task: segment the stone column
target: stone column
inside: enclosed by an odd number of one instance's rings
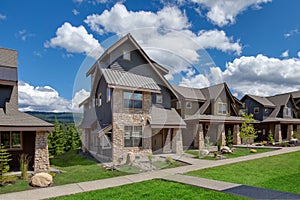
[[[47,172],[46,173],[50,171],[49,155],[48,150],[48,146],[47,139],[48,133],[46,132],[41,132],[37,131],[36,133],[35,142],[35,147],[34,166],[34,173],[45,172]]]
[[[240,126],[241,125],[238,124],[234,125],[233,136],[233,144],[238,145],[242,144],[241,143],[240,132]]]
[[[292,139],[293,131],[293,125],[290,125],[290,123],[287,127],[287,140],[288,140]]]
[[[168,129],[167,134],[165,140],[165,142],[163,148],[163,153],[170,153],[172,152],[171,145],[171,129]]]
[[[152,147],[152,130],[150,126],[151,125],[147,125],[144,127],[143,134],[143,148],[146,149],[150,149],[151,151]]]
[[[179,127],[179,129],[174,129],[174,134],[175,134],[173,138],[174,138],[173,141],[175,141],[175,145],[172,145],[173,149],[175,150],[176,154],[182,154],[183,152],[182,136],[182,131]]]
[[[300,140],[300,125],[297,125],[297,129],[298,141]]]
[[[275,127],[275,141],[278,142],[282,142],[281,126],[280,124],[276,124]]]
[[[197,138],[199,142],[199,150],[201,150],[205,147],[204,140],[204,139],[203,124],[199,124],[198,131],[198,138]]]
[[[221,141],[221,146],[225,146],[226,145],[226,141],[225,128],[224,124],[220,124],[218,130],[219,128],[220,138],[219,136],[219,141]]]

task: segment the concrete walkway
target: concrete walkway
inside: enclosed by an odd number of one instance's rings
[[[0,195],[0,200],[8,200],[10,199],[15,200],[22,199],[20,200],[28,199],[32,200],[37,199],[46,199],[56,197],[69,195],[77,193],[85,192],[124,185],[134,183],[155,179],[165,179],[178,176],[177,174],[182,173],[218,166],[234,163],[266,157],[287,153],[292,152],[299,151],[300,147],[294,147],[290,148],[286,148],[269,152],[230,159],[227,159],[215,161],[195,159],[183,156],[184,162],[189,162],[193,164],[181,167],[148,172],[143,173],[124,176],[98,180],[94,181],[85,182],[70,184],[60,186],[29,190],[13,193],[9,193]],[[228,187],[221,184],[219,190],[233,189],[231,186],[240,186],[240,185],[229,183],[224,183],[229,185]],[[201,187],[208,185],[211,180],[205,179],[208,181],[204,182]],[[211,189],[218,190],[215,188],[209,188]],[[176,157],[179,159],[182,157]],[[218,185],[216,183],[214,187]]]

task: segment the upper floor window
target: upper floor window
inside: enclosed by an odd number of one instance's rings
[[[181,101],[179,101],[181,100],[177,101],[176,106],[177,109],[181,109]]]
[[[156,103],[161,103],[159,104],[163,103],[163,96],[159,94],[156,94]]]
[[[96,106],[100,107],[102,104],[102,95],[100,92],[97,97],[95,102]]]
[[[189,101],[186,102],[186,107],[187,109],[191,109],[192,107],[192,103]]]
[[[0,144],[4,146],[5,149],[21,149],[22,147],[22,143],[21,139],[22,137],[22,133],[19,131],[4,131],[0,132]]]
[[[141,109],[142,107],[143,96],[142,92],[132,91],[124,91],[123,95],[124,101],[124,107],[127,108],[136,108]]]
[[[124,146],[127,147],[142,147],[142,126],[125,126],[124,129]]]
[[[111,101],[111,88],[107,88],[106,95],[106,101],[109,102]]]
[[[227,103],[220,103],[222,102],[218,103],[218,114],[225,114],[223,115],[227,114]]]
[[[284,110],[284,115],[287,116],[292,116],[292,109],[288,107],[285,107]]]
[[[123,59],[126,60],[130,61],[131,60],[131,56],[130,51],[123,51]]]
[[[254,107],[254,114],[258,114],[259,112],[259,107]]]

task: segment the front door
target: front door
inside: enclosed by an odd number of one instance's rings
[[[152,149],[153,153],[162,153],[163,147],[163,129],[162,129],[158,132],[153,134],[152,139]]]

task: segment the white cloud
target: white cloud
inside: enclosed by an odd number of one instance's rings
[[[65,22],[62,26],[57,29],[56,33],[56,37],[50,39],[50,41],[45,42],[44,46],[47,48],[52,47],[52,48],[59,47],[66,49],[68,52],[73,53],[84,53],[88,56],[95,58],[95,59],[99,57],[103,51],[103,49],[99,43],[98,40],[95,39],[92,34],[88,34],[87,30],[82,26],[76,27],[67,22]]]
[[[300,59],[300,50],[297,54],[297,55]]]
[[[26,38],[32,37],[36,36],[35,35],[31,33],[24,29],[19,31],[17,31],[19,32],[15,34],[16,39],[17,38],[21,38],[21,40],[25,41],[28,39]]]
[[[1,14],[0,15],[0,20],[5,20],[7,17],[5,15]]]
[[[219,25],[217,26],[222,26],[230,24],[235,23],[235,19],[237,15],[244,11],[249,7],[254,7],[258,10],[260,8],[260,4],[265,3],[271,2],[271,0],[218,0],[188,0],[190,1],[198,4],[203,7],[207,8],[208,11],[206,17],[210,20],[215,24]]]
[[[295,35],[300,34],[300,31],[298,29],[294,29],[292,30],[291,30],[283,35],[285,36],[283,37],[288,38]]]
[[[232,37],[228,37],[224,31],[214,30],[203,30],[196,34],[190,30],[191,25],[185,13],[176,7],[174,6],[166,6],[162,9],[156,12],[136,11],[128,11],[124,4],[116,3],[110,10],[106,10],[99,14],[88,15],[85,21],[93,31],[95,31],[101,35],[108,33],[115,33],[118,35],[123,35],[130,32],[150,57],[169,69],[171,73],[168,77],[170,81],[172,78],[172,74],[177,73],[187,70],[187,65],[192,65],[199,62],[201,55],[198,53],[206,48],[215,49],[225,52],[235,52],[236,54],[240,54],[242,50],[241,44],[237,41],[234,41]]]
[[[74,9],[73,8],[72,12],[75,16],[80,14],[80,12],[78,10]]]
[[[19,86],[18,84],[19,92],[19,110],[24,111],[29,111],[52,112],[83,112],[78,106],[88,95],[89,93],[83,89],[75,93],[73,100],[68,100],[60,96],[56,90],[49,86],[39,86],[35,87],[23,81],[19,81]]]
[[[285,58],[289,57],[289,50],[285,50],[287,51],[282,52],[281,57]]]

